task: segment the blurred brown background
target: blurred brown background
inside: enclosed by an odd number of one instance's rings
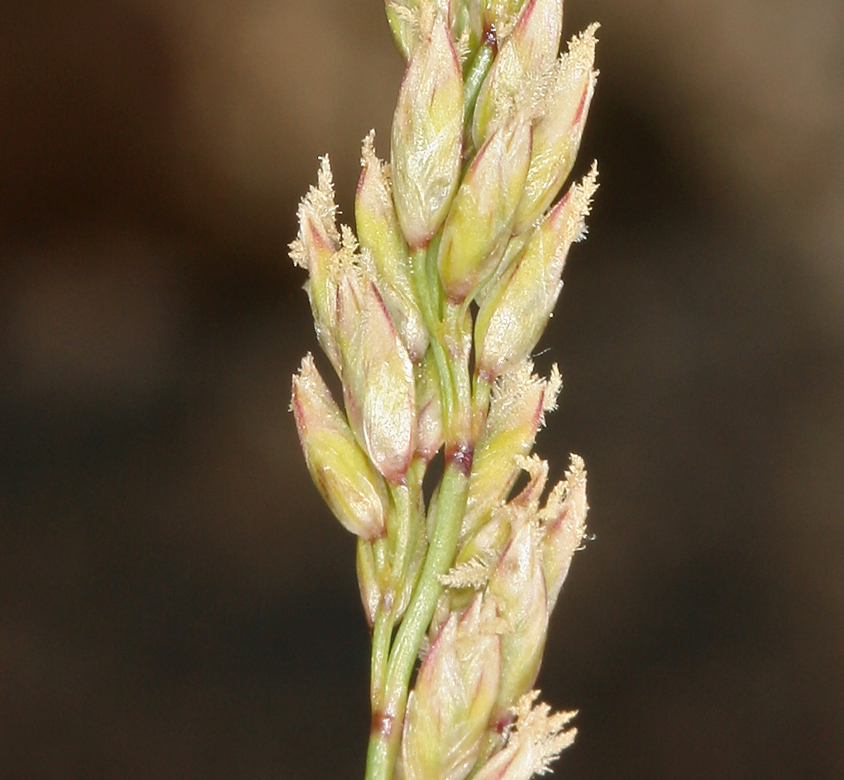
[[[0,18],[0,777],[18,779],[361,778],[367,732],[367,636],[354,582],[353,541],[323,509],[303,467],[288,406],[290,374],[315,341],[301,282],[285,255],[298,199],[315,179],[319,153],[333,156],[341,209],[350,215],[361,138],[374,125],[383,156],[402,67],[377,0],[36,0],[5,0]],[[603,175],[588,241],[572,251],[563,296],[538,362],[560,361],[566,383],[560,408],[538,445],[559,475],[573,449],[589,466],[592,542],[579,555],[556,613],[540,683],[554,706],[580,709],[578,741],[557,766],[566,778],[844,778],[844,5],[830,0],[639,0],[569,0],[564,36],[600,20],[600,81],[579,167],[598,157]]]

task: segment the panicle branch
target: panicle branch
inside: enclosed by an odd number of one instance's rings
[[[385,0],[389,26],[407,66],[398,95],[390,139],[389,163],[377,158],[374,130],[363,140],[354,212],[356,229],[338,224],[330,164],[322,157],[317,181],[298,206],[299,235],[290,245],[290,258],[304,270],[318,341],[341,382],[343,399],[335,400],[309,354],[294,378],[291,404],[308,469],[320,493],[341,524],[358,537],[357,568],[363,607],[372,632],[372,727],[366,780],[525,780],[547,769],[574,737],[571,712],[552,714],[534,689],[552,611],[586,531],[586,474],[583,460],[575,454],[563,479],[547,492],[549,464],[531,452],[547,413],[555,409],[562,381],[556,364],[547,378],[536,375],[531,358],[560,295],[564,265],[571,245],[583,238],[597,182],[597,165],[557,199],[572,171],[598,75],[594,67],[597,23],[574,37],[560,55],[563,0]],[[445,461],[439,485],[423,492],[423,479],[440,451]]]

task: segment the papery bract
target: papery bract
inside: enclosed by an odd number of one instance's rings
[[[299,373],[293,376],[292,407],[307,466],[318,489],[338,520],[351,532],[365,539],[373,539],[383,535],[385,529],[387,498],[384,482],[360,447],[316,368],[312,356],[303,359]]]
[[[317,187],[312,186],[299,205],[298,214],[299,230],[297,239],[290,244],[290,255],[295,264],[306,269],[310,275],[305,284],[312,310],[316,332],[319,342],[338,374],[340,370],[339,346],[336,340],[336,280],[334,256],[340,246],[340,238],[335,221],[337,208],[334,199],[333,179],[328,157],[322,157]]]
[[[515,726],[508,737],[506,746],[486,763],[475,776],[473,780],[527,780],[536,774],[546,774],[549,770],[550,762],[557,758],[560,752],[573,743],[577,729],[565,729],[576,712],[562,712],[551,714],[547,704],[533,705],[539,692],[533,691],[524,695],[515,707]]]
[[[552,78],[548,93],[544,98],[542,115],[534,126],[532,155],[523,195],[516,213],[514,232],[521,232],[531,226],[541,215],[557,195],[573,167],[583,132],[598,73],[593,68],[596,41],[594,32],[599,25],[593,24],[583,33],[572,40],[568,52],[559,60]]]
[[[352,427],[378,471],[390,482],[402,482],[415,449],[416,429],[416,409],[413,367],[406,349],[399,338],[382,299],[369,275],[353,262],[346,262],[339,276],[337,298],[337,329],[342,358],[342,377],[347,410]]]
[[[568,573],[574,553],[582,544],[586,529],[585,521],[588,508],[586,494],[586,474],[582,458],[572,454],[570,467],[564,479],[553,489],[540,515],[545,533],[542,544],[543,566],[546,582],[548,609],[552,610]]]
[[[562,288],[561,276],[569,246],[584,234],[584,219],[596,187],[597,170],[593,168],[580,185],[575,185],[532,233],[523,251],[497,283],[495,289],[487,293],[478,313],[475,326],[475,340],[477,352],[476,371],[493,378],[528,357],[544,331]]]
[[[414,52],[403,80],[392,125],[391,152],[394,203],[399,223],[411,250],[426,246],[441,225],[458,185],[461,156],[463,113],[463,85],[461,71],[445,19],[437,15]]]
[[[501,639],[502,655],[502,670],[498,694],[498,707],[503,710],[512,706],[532,686],[538,672],[547,635],[548,613],[544,571],[542,565],[541,530],[534,519],[528,518],[517,527],[509,544],[493,572],[486,592],[498,603],[501,616],[508,626]]]
[[[512,33],[501,45],[494,62],[482,86],[476,102],[472,130],[475,148],[479,149],[499,124],[510,115],[522,92],[535,80],[547,73],[555,62],[559,49],[562,26],[563,0],[529,0],[524,6]]]
[[[497,130],[480,150],[468,170],[458,190],[444,225],[438,256],[440,278],[447,297],[453,302],[460,303],[487,278],[494,268],[506,241],[510,234],[516,209],[522,194],[530,160],[531,140],[531,124],[527,117],[517,117]]]
[[[415,687],[409,699],[402,743],[402,766],[405,780],[464,780],[476,761],[497,695],[500,674],[501,642],[496,630],[496,609],[492,602],[485,603],[477,596],[462,615],[453,612],[438,633],[420,668]]]
[[[544,419],[544,412],[554,404],[559,387],[559,375],[556,371],[552,374],[553,380],[550,384],[532,374],[533,364],[526,360],[501,379],[494,387],[486,428],[476,448],[466,511],[463,522],[462,537],[467,538],[486,520],[493,508],[505,498],[520,471],[519,458],[527,455],[531,450],[537,433]]]
[[[428,347],[429,336],[411,279],[410,259],[407,246],[396,216],[387,168],[375,155],[373,145],[374,131],[364,141],[362,155],[362,168],[355,200],[355,216],[358,238],[363,248],[368,251],[373,263],[373,274],[392,320],[414,363],[420,360]]]

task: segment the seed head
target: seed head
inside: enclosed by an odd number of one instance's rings
[[[479,149],[499,124],[511,113],[519,95],[529,83],[533,82],[548,72],[555,62],[559,49],[562,26],[563,0],[528,0],[522,9],[513,31],[504,41],[482,86],[475,105],[472,132],[475,148]]]
[[[445,19],[438,13],[428,29],[422,30],[422,37],[411,58],[401,86],[393,122],[391,152],[394,200],[399,223],[411,250],[426,246],[441,225],[458,185],[461,155],[463,112],[463,85],[460,67]]]
[[[309,354],[303,360],[298,374],[293,376],[291,404],[307,466],[316,486],[337,518],[347,529],[361,538],[371,540],[384,534],[387,503],[386,486],[359,445],[316,368],[312,358]]]
[[[364,139],[362,153],[362,168],[355,200],[355,215],[358,239],[372,261],[372,272],[391,318],[414,364],[421,359],[428,347],[429,336],[411,279],[410,261],[406,242],[399,226],[393,202],[388,166],[377,158],[374,151],[374,130]]]
[[[334,256],[339,247],[340,236],[335,221],[337,208],[334,201],[333,179],[328,156],[321,158],[317,187],[312,186],[299,205],[298,214],[299,230],[297,238],[290,245],[290,255],[293,263],[309,271],[309,278],[305,284],[312,310],[318,340],[338,374],[340,370],[339,346],[336,341],[336,281]]]
[[[413,367],[406,349],[400,340],[382,299],[366,269],[347,258],[340,268],[337,295],[337,329],[342,361],[342,378],[347,411],[352,427],[376,468],[389,482],[398,483],[403,480],[415,448],[416,426],[416,409]]]
[[[512,538],[490,579],[487,592],[499,605],[499,613],[508,625],[508,630],[501,636],[502,669],[498,695],[499,709],[508,709],[532,686],[538,672],[547,633],[548,613],[545,578],[542,566],[541,530],[535,518],[527,518],[515,528]]]
[[[551,714],[547,704],[533,705],[539,693],[533,690],[521,698],[514,709],[516,720],[505,747],[490,759],[475,776],[475,780],[528,780],[535,774],[542,775],[549,771],[551,762],[557,758],[561,751],[573,743],[577,729],[565,729],[577,712],[564,712]]]
[[[593,24],[582,34],[572,39],[567,53],[558,60],[542,102],[542,113],[534,128],[532,156],[522,198],[517,211],[514,231],[518,233],[528,228],[545,210],[557,195],[570,172],[576,157],[598,74],[593,68],[595,53],[597,23]]]
[[[488,278],[494,269],[510,235],[516,208],[522,195],[531,155],[531,125],[528,117],[519,115],[500,127],[478,152],[457,192],[445,223],[438,258],[440,277],[447,297],[453,302],[460,303]]]
[[[572,455],[570,466],[563,481],[557,484],[550,494],[540,516],[545,532],[545,537],[542,544],[543,566],[545,574],[549,613],[552,610],[568,573],[573,555],[582,543],[586,529],[585,521],[588,509],[586,494],[586,474],[583,459],[576,455]]]
[[[467,505],[461,535],[465,539],[472,535],[488,518],[493,508],[505,498],[519,473],[519,458],[529,454],[538,431],[544,420],[544,412],[551,397],[555,398],[560,385],[550,387],[547,381],[532,374],[533,364],[526,359],[497,381],[493,389],[489,414],[485,431],[476,449],[472,471]]]
[[[402,743],[402,763],[405,780],[463,780],[475,764],[497,695],[501,658],[501,640],[497,633],[496,607],[491,601],[484,602],[479,595],[462,614],[452,612],[429,649],[420,668],[415,687],[409,698]]]
[[[569,246],[585,234],[584,220],[589,211],[592,196],[597,188],[597,169],[595,165],[579,185],[575,185],[532,233],[522,253],[498,282],[495,289],[487,294],[479,311],[475,327],[478,371],[491,377],[497,376],[510,365],[516,364],[530,354],[543,332],[562,288],[561,276]]]

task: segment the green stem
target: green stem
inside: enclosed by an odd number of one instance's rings
[[[415,458],[412,462],[406,476],[407,481],[409,505],[409,536],[407,542],[407,548],[402,565],[401,579],[396,586],[396,602],[394,606],[395,620],[400,620],[409,603],[421,571],[427,540],[422,483],[427,468],[423,459]]]
[[[434,299],[439,293],[431,279],[430,269],[436,254],[435,248],[439,242],[435,238],[428,250],[420,249],[413,253],[411,260],[412,275],[415,283],[425,321],[431,336],[431,348],[433,352],[439,380],[444,433],[447,440],[451,431],[451,425],[455,415],[456,400],[450,363],[447,352],[442,342],[442,324],[439,319],[438,304]],[[435,279],[437,287],[439,282]]]
[[[453,564],[456,555],[460,531],[468,496],[470,456],[469,431],[461,421],[469,419],[471,414],[471,393],[467,367],[462,359],[452,359],[444,339],[445,329],[439,314],[439,281],[432,268],[436,255],[436,239],[428,249],[415,252],[412,258],[412,273],[431,338],[431,344],[438,372],[446,447],[446,468],[439,487],[433,529],[420,575],[407,610],[398,629],[389,657],[382,696],[378,696],[379,706],[374,707],[367,759],[366,780],[392,780],[399,749],[410,680],[424,638],[443,588],[439,579]],[[451,338],[459,337],[462,323],[458,321],[452,325]],[[379,654],[388,640],[379,632]],[[372,667],[379,675],[383,674],[380,662]],[[376,631],[386,631],[377,620]]]
[[[389,656],[390,642],[394,625],[394,615],[392,610],[383,609],[384,601],[382,596],[381,603],[376,613],[372,636],[371,665],[371,682],[370,691],[373,711],[383,699],[386,680],[386,673]],[[387,539],[382,537],[371,544],[380,588],[382,592],[390,577],[388,544]]]
[[[449,352],[453,386],[456,398],[456,406],[460,411],[460,416],[453,421],[453,429],[456,435],[453,441],[467,444],[470,427],[469,415],[472,408],[472,387],[468,369],[469,355],[471,348],[471,320],[468,311],[470,301],[467,299],[459,305],[446,302],[443,321],[443,329],[451,348]]]
[[[407,612],[400,626],[389,660],[383,704],[380,709],[373,712],[372,727],[367,758],[366,780],[392,780],[396,760],[398,753],[410,679],[422,640],[429,625],[442,588],[439,579],[451,566],[456,554],[461,524],[467,500],[469,478],[462,464],[452,460],[448,464],[440,486],[437,517],[421,576]]]
[[[389,490],[391,498],[391,511],[388,520],[388,538],[390,542],[390,553],[391,569],[389,585],[389,611],[393,612],[401,583],[406,576],[412,537],[411,497],[409,487],[406,483],[402,485],[390,485]]]
[[[371,687],[370,694],[372,711],[376,712],[383,708],[386,686],[386,682],[390,645],[394,624],[393,613],[379,610],[377,614],[372,636],[371,667]]]
[[[491,66],[495,56],[494,47],[486,41],[479,47],[464,81],[464,157],[468,158],[474,150],[474,144],[472,138],[472,126],[475,104],[482,84]]]

